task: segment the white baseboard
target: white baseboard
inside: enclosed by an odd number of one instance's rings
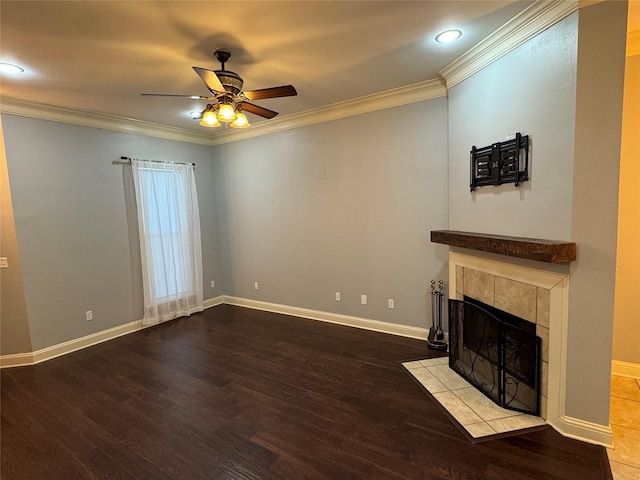
[[[131,333],[141,330],[148,327],[142,324],[142,320],[138,320],[118,326],[79,338],[41,349],[33,352],[5,355],[0,355],[0,368],[27,366],[36,364],[85,348]],[[224,303],[224,296],[219,296],[204,301],[204,309],[209,308]]]
[[[204,300],[203,305],[204,303],[204,308],[207,309],[225,303],[225,298],[227,298],[223,295],[221,295],[210,299]]]
[[[0,368],[16,367],[32,365],[34,364],[32,351],[27,353],[12,354],[4,355],[0,356]]]
[[[610,427],[585,421],[567,416],[565,415],[547,422],[563,436],[571,438],[592,444],[599,445],[609,448],[613,448],[613,435]]]
[[[147,327],[142,325],[142,320],[135,321],[72,340],[48,347],[32,352],[17,354],[0,356],[0,368],[34,365],[78,350],[140,330]]]
[[[285,314],[320,321],[365,329],[385,333],[424,340],[426,340],[428,335],[428,329],[374,320],[358,317],[285,305],[272,303],[237,297],[225,296],[224,303],[271,312]]]
[[[612,363],[612,375],[627,377],[638,379],[640,379],[640,364],[628,362],[613,360]]]

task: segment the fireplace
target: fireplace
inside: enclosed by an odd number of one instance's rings
[[[449,299],[463,301],[470,298],[513,315],[530,323],[529,328],[535,328],[535,335],[540,338],[539,388],[538,415],[552,425],[559,420],[563,410],[565,379],[566,334],[568,319],[568,305],[569,275],[562,272],[563,268],[555,266],[547,267],[547,263],[526,260],[522,264],[515,263],[519,259],[509,259],[503,255],[495,255],[479,252],[475,255],[454,251],[449,251]]]
[[[534,323],[483,303],[465,295],[463,300],[449,299],[449,366],[500,407],[539,416],[540,410],[540,379],[541,339],[536,336],[536,327]]]

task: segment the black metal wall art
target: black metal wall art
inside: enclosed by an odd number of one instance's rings
[[[504,142],[495,143],[489,146],[481,148],[472,147],[470,154],[471,162],[471,180],[470,189],[472,193],[478,186],[499,185],[514,182],[516,187],[528,179],[528,168],[529,136],[516,133],[515,138]]]

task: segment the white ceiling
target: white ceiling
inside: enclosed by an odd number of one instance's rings
[[[530,5],[530,0],[416,1],[197,1],[47,1],[37,2],[1,0],[0,5],[0,61],[19,64],[27,71],[21,76],[1,78],[1,95],[21,100],[109,114],[202,132],[204,128],[189,118],[188,111],[204,109],[206,102],[182,98],[141,97],[141,92],[205,95],[209,92],[191,67],[220,68],[211,51],[221,46],[233,53],[225,67],[243,76],[246,90],[293,84],[299,92],[297,97],[262,100],[255,103],[286,115],[300,112],[436,78],[439,71]],[[463,30],[463,37],[453,44],[439,44],[433,40],[436,33],[449,28]],[[249,114],[251,123],[267,121]]]

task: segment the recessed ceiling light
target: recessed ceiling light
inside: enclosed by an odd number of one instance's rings
[[[15,74],[19,74],[24,72],[24,69],[16,65],[11,64],[2,62],[1,64],[0,62],[0,73]]]
[[[202,116],[202,112],[200,111],[193,111],[189,112],[189,116],[190,115],[192,119],[197,119],[201,117]]]
[[[462,34],[463,33],[459,30],[453,29],[455,30],[449,30],[439,33],[435,38],[436,41],[442,43],[447,43],[455,40],[459,38]]]

